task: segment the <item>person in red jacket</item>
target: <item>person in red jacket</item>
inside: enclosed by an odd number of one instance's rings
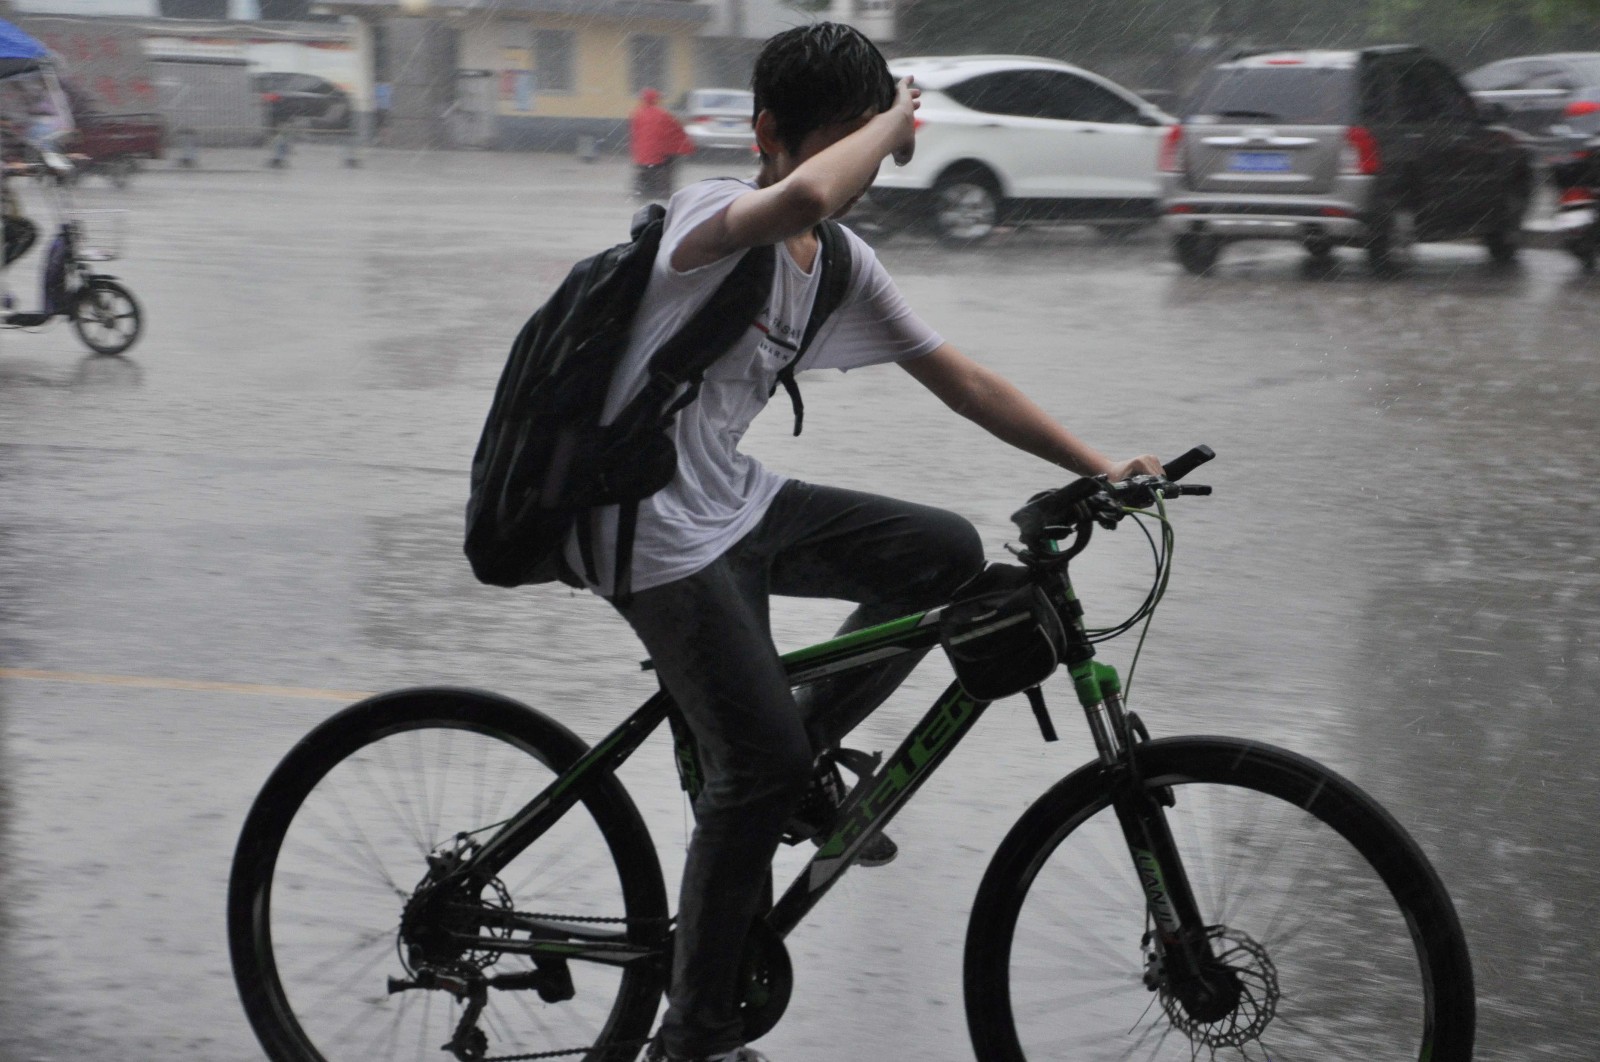
[[[660,94],[656,89],[647,87],[640,92],[640,105],[630,114],[630,151],[636,170],[635,194],[643,200],[664,200],[670,198],[674,189],[673,171],[677,157],[692,154],[696,147],[675,117],[659,105]]]

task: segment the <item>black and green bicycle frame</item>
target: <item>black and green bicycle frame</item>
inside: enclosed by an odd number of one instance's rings
[[[1149,909],[1166,974],[1177,992],[1208,997],[1217,994],[1205,972],[1216,969],[1202,922],[1163,814],[1160,794],[1146,792],[1131,750],[1143,734],[1136,718],[1122,708],[1120,681],[1114,669],[1097,661],[1062,561],[1032,566],[1065,624],[1065,659],[1104,769],[1114,781],[1114,803]],[[956,747],[989,706],[952,681],[891,756],[854,787],[828,833],[817,839],[818,851],[767,914],[768,927],[780,937],[787,936],[834,885],[868,839],[879,832]],[[459,864],[446,871],[442,881],[487,883],[585,796],[589,785],[614,773],[664,720],[672,719],[678,770],[691,798],[700,790],[700,772],[693,742],[664,690],[651,697]],[[538,959],[575,959],[619,966],[661,958],[669,944],[665,926],[657,932],[561,922],[526,914],[484,908],[477,917],[481,927],[526,931],[528,939],[486,935],[461,941],[488,952],[523,953]],[[938,645],[940,610],[932,610],[852,633],[781,657],[793,686],[799,686]],[[1028,691],[1047,740],[1054,738],[1041,693]]]

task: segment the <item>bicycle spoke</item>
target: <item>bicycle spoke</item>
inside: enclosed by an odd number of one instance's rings
[[[1076,825],[1048,858],[1029,887],[1012,940],[1009,968],[1012,1019],[1029,1059],[1181,1061],[1188,1058],[1279,1061],[1295,1056],[1359,1058],[1373,1062],[1415,1062],[1418,1047],[1393,1031],[1421,1025],[1422,996],[1408,928],[1375,874],[1339,836],[1312,815],[1268,795],[1230,786],[1183,784],[1177,779],[1177,805],[1165,812],[1205,923],[1224,926],[1214,948],[1223,965],[1236,971],[1242,1007],[1210,1025],[1167,1013],[1186,1014],[1172,998],[1156,1005],[1143,984],[1145,903],[1114,815],[1106,808]]]
[[[471,911],[548,913],[571,919],[627,916],[617,862],[592,813],[582,801],[562,816],[538,842],[511,857],[498,878],[467,895],[440,894],[438,907],[416,890],[435,875],[428,858],[462,856],[549,785],[554,775],[543,763],[500,736],[449,724],[385,730],[342,755],[310,782],[278,846],[270,911],[274,965],[285,1007],[294,1017],[296,1034],[315,1044],[320,1062],[432,1062],[455,1033],[466,1004],[444,987],[535,970],[531,957],[498,950],[493,941],[526,932],[477,922]],[[573,959],[567,968],[573,981],[574,998],[548,1004],[531,988],[491,989],[469,1035],[486,1037],[491,1055],[580,1048],[603,1037],[629,984],[643,984],[624,1040],[644,1037],[659,989],[651,979],[619,967]]]

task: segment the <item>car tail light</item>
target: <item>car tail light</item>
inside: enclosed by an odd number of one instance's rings
[[[711,116],[705,115],[696,115],[691,120],[691,124],[709,124],[712,120]]]
[[[1567,206],[1592,203],[1596,197],[1587,189],[1579,187],[1568,189],[1561,194],[1559,202],[1561,206]]]
[[[1588,100],[1570,102],[1564,109],[1564,116],[1568,118],[1575,118],[1593,114],[1600,112],[1600,102]]]
[[[279,102],[282,98],[280,94],[272,92],[262,93],[262,98],[263,102],[270,104]]]
[[[1339,167],[1341,173],[1351,174],[1372,175],[1377,174],[1381,168],[1381,160],[1377,142],[1368,129],[1358,126],[1349,127],[1346,136],[1346,143],[1340,154]]]
[[[927,120],[919,115],[914,118],[914,133],[919,132],[921,128],[925,125]]]
[[[1163,141],[1159,156],[1158,168],[1161,172],[1174,173],[1182,172],[1185,167],[1185,154],[1183,142],[1183,126],[1173,125]]]

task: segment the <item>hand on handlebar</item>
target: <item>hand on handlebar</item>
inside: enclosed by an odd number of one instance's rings
[[[1138,473],[1117,479],[1108,474],[1080,479],[1060,489],[1039,494],[1011,517],[1022,532],[1023,544],[1030,550],[1042,549],[1047,541],[1067,538],[1074,528],[1094,522],[1113,527],[1122,517],[1126,508],[1143,508],[1154,504],[1158,497],[1210,494],[1210,487],[1179,485],[1176,481],[1215,455],[1208,447],[1200,446],[1167,463],[1163,469],[1162,463],[1146,455],[1113,468],[1119,472],[1145,461],[1153,462],[1160,471],[1153,473]]]
[[[1147,475],[1160,476],[1164,475],[1163,463],[1152,454],[1144,454],[1122,462],[1112,464],[1105,473],[1106,478],[1113,483],[1129,479],[1137,475]]]

